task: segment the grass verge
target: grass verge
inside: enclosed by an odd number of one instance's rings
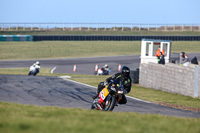
[[[183,118],[163,116],[161,115],[143,114],[128,112],[107,112],[91,110],[77,109],[71,109],[55,107],[47,107],[26,105],[10,103],[0,102],[0,131],[3,133],[23,133],[21,132],[30,133],[40,132],[45,133],[61,133],[65,132],[72,133],[89,133],[100,132],[131,133],[136,132],[141,133],[145,132],[152,133],[167,133],[172,132],[181,133],[185,132],[198,133],[200,132],[200,119],[192,118]]]
[[[109,56],[130,55],[139,55],[141,51],[141,42],[139,41],[41,41],[39,42],[0,42],[0,60],[14,60],[35,59],[48,59],[63,58],[84,57],[88,57]],[[184,51],[187,53],[199,53],[200,49],[200,42],[198,41],[186,42],[188,41],[174,41],[172,44],[172,53],[178,53]]]

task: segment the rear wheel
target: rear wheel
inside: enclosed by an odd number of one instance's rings
[[[112,111],[114,109],[116,102],[116,98],[113,96],[108,96],[106,100],[105,107],[105,111]]]

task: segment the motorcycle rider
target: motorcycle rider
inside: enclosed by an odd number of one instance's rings
[[[95,93],[97,93],[94,97],[93,95],[93,99],[96,99],[99,95],[100,91],[105,87],[105,85],[109,84],[109,83],[114,81],[115,83],[120,84],[124,87],[125,94],[129,93],[131,90],[131,85],[132,81],[130,77],[130,70],[127,66],[123,66],[121,70],[121,72],[117,73],[111,77],[107,78],[105,82],[100,82],[98,85],[97,92]],[[125,95],[123,95],[121,100],[117,103],[121,104],[125,104],[127,103],[127,99],[126,99]]]
[[[30,70],[36,69],[37,71],[37,73],[39,73],[40,67],[40,63],[41,62],[37,61],[30,67]],[[30,71],[28,75],[32,74],[31,73],[31,71]]]
[[[102,69],[104,74],[107,75],[109,74],[109,67],[106,63]]]

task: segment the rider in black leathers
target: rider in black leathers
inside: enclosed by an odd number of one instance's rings
[[[109,82],[114,82],[118,84],[120,84],[124,87],[125,93],[125,94],[130,92],[131,90],[131,85],[132,81],[130,77],[130,70],[127,66],[123,66],[121,72],[119,73],[117,73],[111,77],[107,78],[105,82],[101,82],[98,84],[97,93],[93,98],[94,99],[96,99],[98,97],[99,93],[105,86],[105,85],[111,83]],[[127,103],[127,99],[126,99],[125,95],[123,95],[121,100],[117,103],[121,104],[125,104]]]

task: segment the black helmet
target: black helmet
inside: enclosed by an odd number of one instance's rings
[[[129,77],[130,71],[130,70],[127,66],[123,66],[121,70],[121,73],[123,77]]]

